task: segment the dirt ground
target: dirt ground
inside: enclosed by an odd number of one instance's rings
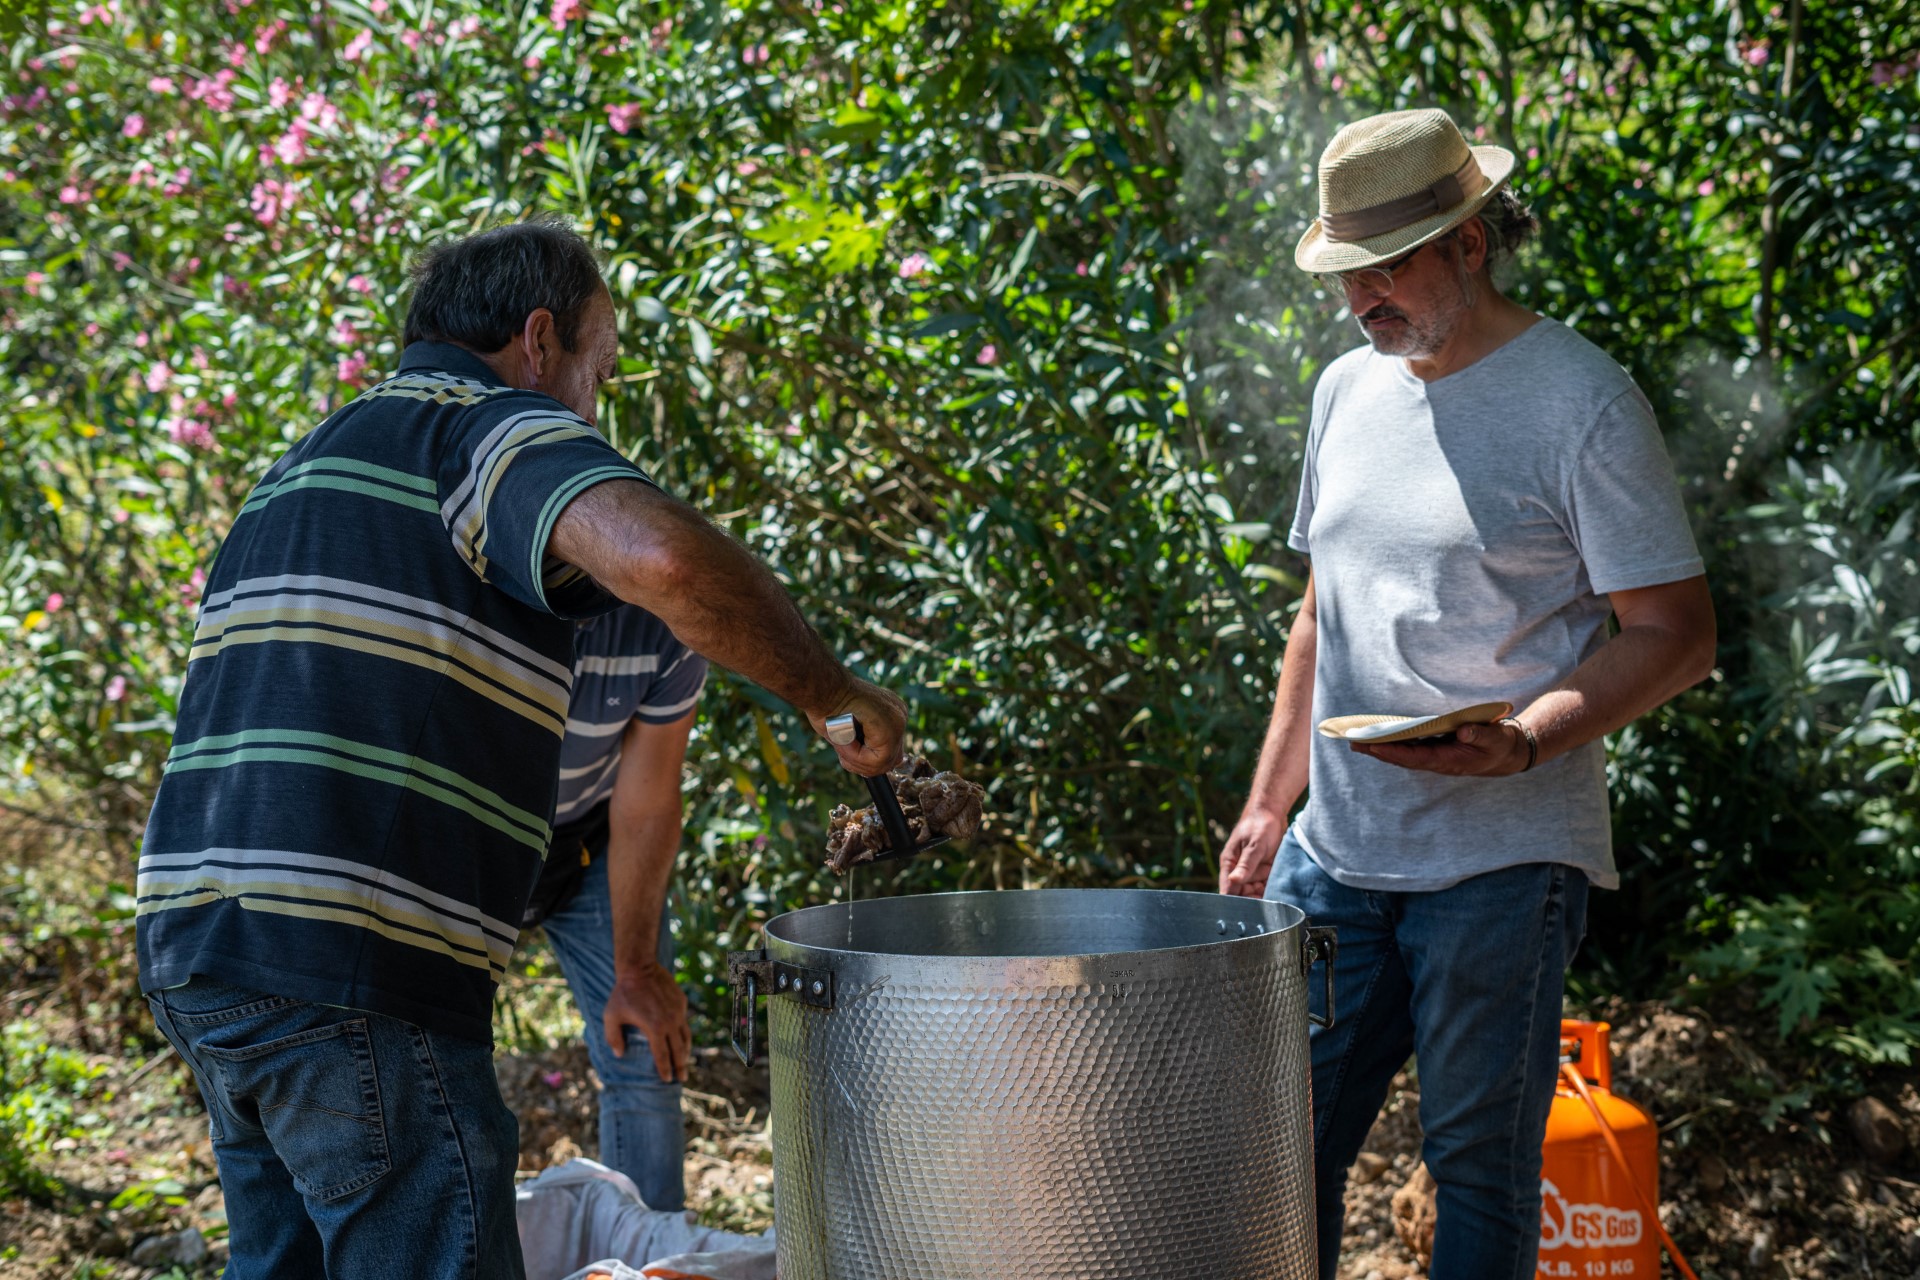
[[[1866,1155],[1846,1117],[1799,1110],[1764,1124],[1770,1069],[1737,1032],[1698,1013],[1622,1005],[1594,1011],[1615,1023],[1616,1090],[1650,1107],[1662,1126],[1662,1217],[1703,1280],[1746,1280],[1920,1277],[1920,1096],[1910,1079],[1882,1098],[1898,1121],[1906,1149],[1877,1163]],[[67,1184],[67,1195],[49,1204],[19,1199],[0,1205],[0,1276],[55,1280],[214,1275],[223,1259],[224,1209],[192,1083],[171,1053],[141,1062],[101,1056],[100,1141],[63,1140],[42,1166]],[[750,1072],[722,1049],[699,1050],[687,1095],[689,1204],[703,1220],[741,1230],[760,1230],[772,1221],[764,1068]],[[1414,1280],[1425,1273],[1392,1228],[1390,1201],[1418,1166],[1418,1080],[1409,1072],[1398,1081],[1348,1189],[1343,1276],[1358,1280]],[[592,1078],[583,1047],[575,1045],[543,1053],[501,1056],[498,1066],[504,1093],[521,1120],[523,1174],[596,1150]],[[180,1266],[151,1258],[154,1253],[193,1256],[195,1243],[177,1234],[192,1228],[207,1245],[205,1260]],[[1732,1087],[1735,1080],[1758,1081],[1758,1094]]]

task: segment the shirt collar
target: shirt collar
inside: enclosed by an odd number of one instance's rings
[[[421,340],[409,344],[401,354],[398,371],[402,373],[422,369],[454,373],[494,386],[506,385],[487,363],[468,349],[449,343]]]

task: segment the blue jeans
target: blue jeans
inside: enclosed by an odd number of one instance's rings
[[[224,1280],[525,1280],[515,1218],[513,1175],[518,1159],[517,1121],[501,1099],[488,1045],[433,1032],[390,1016],[279,997],[201,977],[146,997],[160,1030],[195,1072],[205,1104],[228,1215],[230,1255]]]
[[[583,874],[577,893],[544,921],[545,930],[586,1025],[585,1038],[591,1062],[601,1084],[599,1115],[600,1162],[629,1176],[650,1209],[679,1210],[684,1208],[684,1135],[680,1084],[660,1079],[645,1037],[632,1027],[626,1029],[625,1057],[616,1056],[606,1042],[602,1016],[615,980],[611,904],[604,844]],[[670,971],[675,960],[668,914],[663,908],[657,952],[659,962]]]
[[[1588,881],[1578,869],[1551,863],[1524,864],[1484,874],[1434,892],[1374,892],[1344,887],[1318,868],[1289,831],[1276,856],[1265,897],[1299,906],[1314,925],[1337,929],[1336,1024],[1310,1030],[1320,1277],[1334,1280],[1340,1248],[1346,1178],[1397,1073],[1411,1054],[1417,1058],[1424,1160],[1437,1184],[1437,1215],[1430,1280],[1534,1280],[1539,1235],[1542,1146],[1557,1073],[1564,973],[1584,935]],[[1321,984],[1315,982],[1309,999],[1314,1013],[1323,1013]]]

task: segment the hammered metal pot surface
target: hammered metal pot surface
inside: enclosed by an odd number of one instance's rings
[[[966,1278],[1308,1280],[1315,1268],[1303,917],[1292,906],[1193,892],[1064,889],[910,896],[810,908],[778,917],[766,927],[768,958],[832,974],[831,1010],[780,997],[768,999],[778,1263],[782,1280],[962,1280]]]

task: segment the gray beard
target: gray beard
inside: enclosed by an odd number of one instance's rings
[[[1370,330],[1355,315],[1355,321],[1374,349],[1380,354],[1413,359],[1430,359],[1444,348],[1472,306],[1466,292],[1457,282],[1452,297],[1421,319],[1415,320],[1383,300],[1362,314],[1398,315],[1404,322],[1402,330],[1392,334],[1378,334]]]

